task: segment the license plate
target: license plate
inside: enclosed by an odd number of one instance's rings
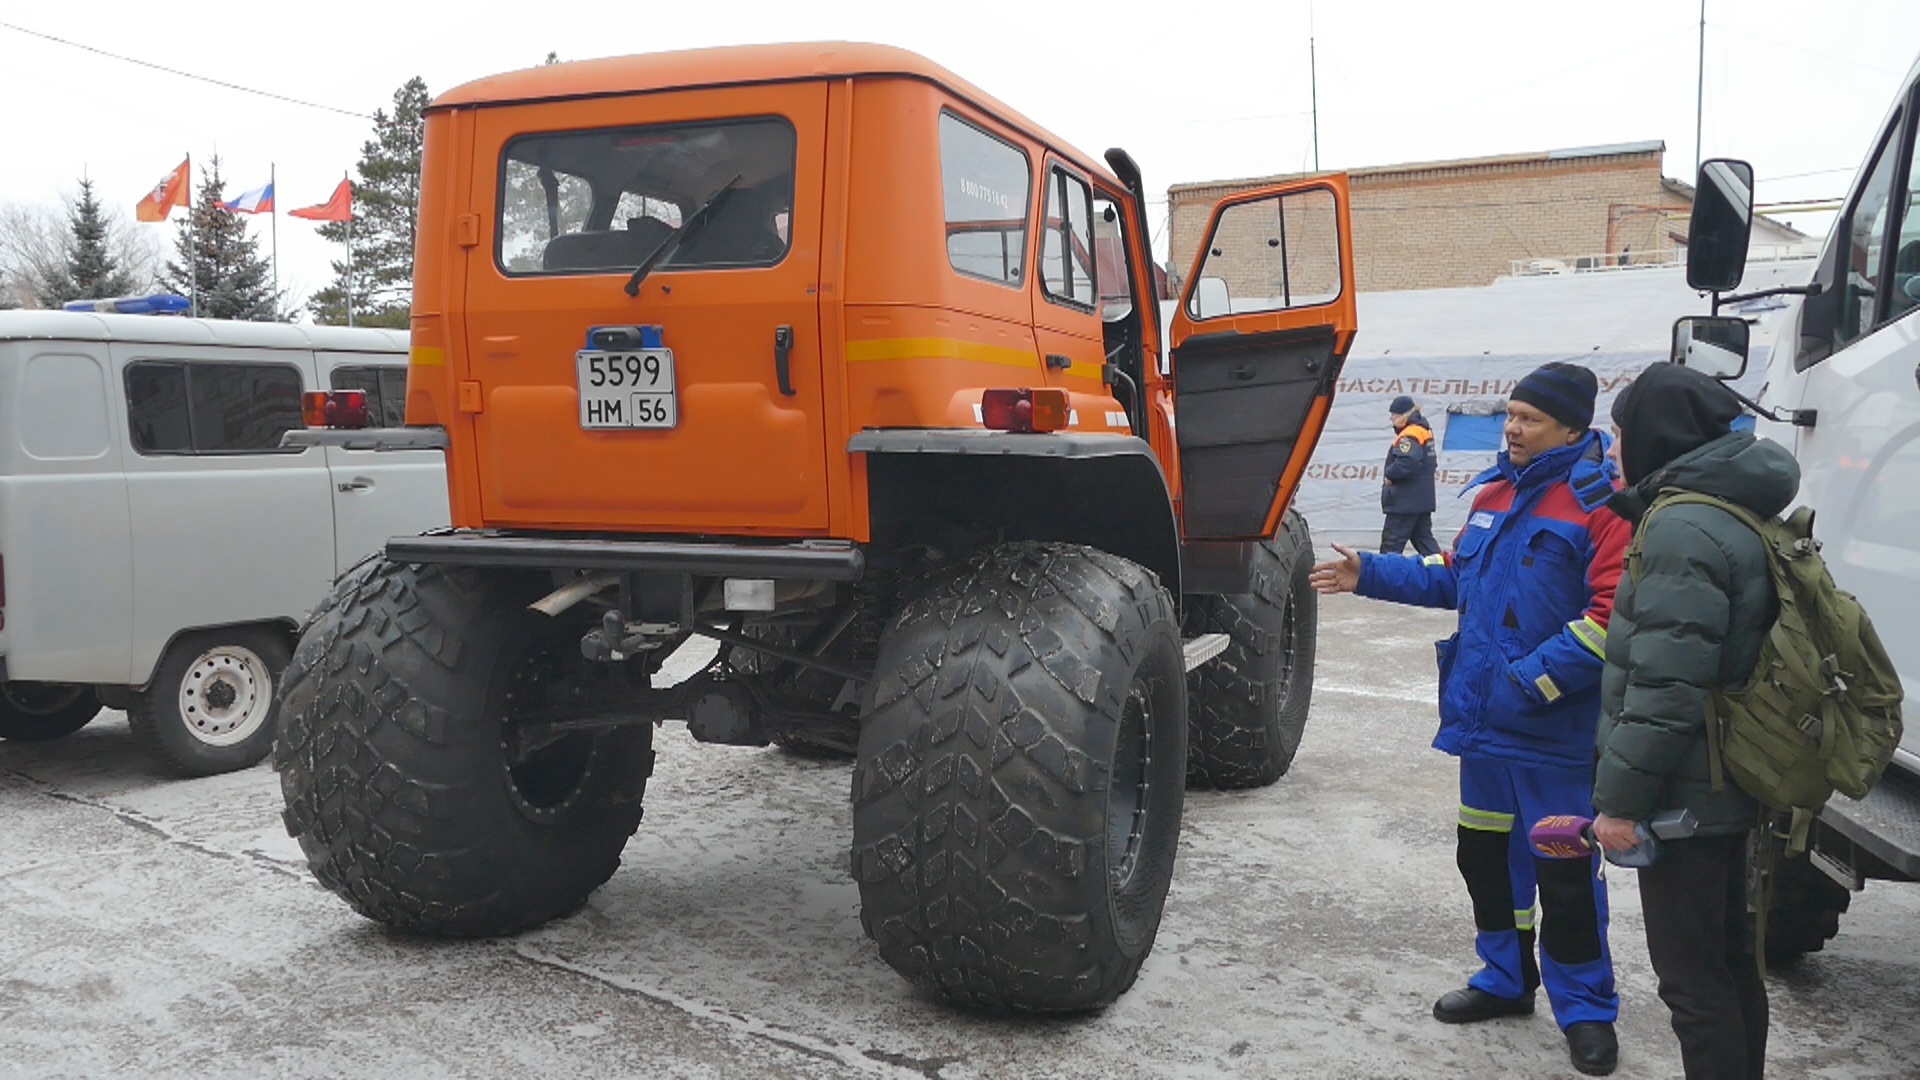
[[[581,428],[594,430],[669,429],[677,426],[677,396],[672,352],[663,348],[628,352],[580,351],[577,355],[577,367]]]

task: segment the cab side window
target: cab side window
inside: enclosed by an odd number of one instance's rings
[[[1897,205],[1892,198],[1900,142],[1898,135],[1901,125],[1897,124],[1878,154],[1848,218],[1840,280],[1842,296],[1839,322],[1833,348],[1840,349],[1870,331],[1876,323],[1878,288],[1888,251],[1888,224]]]
[[[330,387],[335,390],[363,390],[367,395],[369,420],[378,426],[391,428],[404,426],[407,371],[398,365],[335,367],[329,375]]]
[[[1032,176],[1029,162],[1021,150],[944,110],[939,117],[939,130],[946,244],[951,267],[963,275],[1017,287],[1024,281],[1026,238]]]
[[[1095,297],[1091,191],[1085,181],[1057,167],[1049,171],[1045,221],[1041,247],[1042,285],[1049,299],[1083,310],[1092,310]]]
[[[135,450],[144,455],[183,455],[281,452],[280,438],[286,431],[304,427],[300,406],[303,384],[299,370],[292,365],[169,361],[139,361],[128,365],[125,374],[131,435]]]
[[[1907,162],[1904,192],[1896,201],[1897,218],[1893,248],[1893,263],[1886,321],[1897,319],[1920,307],[1920,136],[1913,139],[1913,151]]]

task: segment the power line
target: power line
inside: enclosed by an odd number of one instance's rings
[[[173,75],[271,99],[362,119],[372,119],[373,115],[249,87],[173,68],[51,35],[0,20],[0,27],[72,48]]]

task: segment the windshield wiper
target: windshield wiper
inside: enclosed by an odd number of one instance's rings
[[[642,283],[652,269],[671,255],[687,240],[704,228],[711,219],[712,213],[743,178],[743,174],[738,173],[715,191],[685,220],[680,228],[659,243],[639,264],[624,287],[629,296],[638,297]]]

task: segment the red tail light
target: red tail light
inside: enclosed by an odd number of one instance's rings
[[[302,414],[304,423],[310,427],[357,429],[368,426],[368,412],[367,393],[362,390],[307,391],[302,397]]]
[[[1065,390],[1047,388],[1035,389],[989,389],[982,393],[982,423],[989,429],[1011,432],[1049,432],[1067,428],[1070,417],[1068,396]]]

